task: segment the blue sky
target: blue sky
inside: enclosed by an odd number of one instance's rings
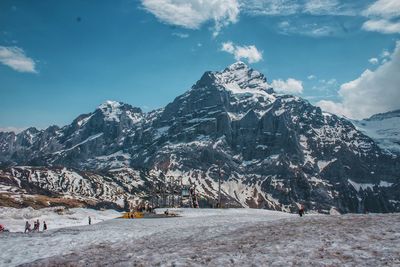
[[[69,123],[79,114],[91,112],[101,103],[108,99],[121,101],[140,107],[145,111],[164,106],[192,86],[206,70],[220,70],[239,59],[265,74],[270,84],[279,87],[280,92],[295,93],[331,112],[350,117],[362,117],[400,107],[393,99],[399,92],[399,80],[386,77],[398,71],[400,46],[397,42],[400,31],[400,6],[397,0],[359,1],[317,0],[224,0],[202,1],[198,0],[86,1],[13,1],[1,0],[0,5],[0,73],[0,129],[18,129],[34,126],[42,128],[55,124],[61,126]],[[357,97],[379,99],[378,103],[353,100]],[[387,97],[387,93],[377,94],[376,90],[383,92],[388,87],[392,97]],[[376,87],[364,89],[372,84]]]

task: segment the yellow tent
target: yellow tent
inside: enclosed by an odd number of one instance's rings
[[[127,219],[132,219],[143,218],[144,216],[143,212],[125,212],[122,217],[122,218]]]

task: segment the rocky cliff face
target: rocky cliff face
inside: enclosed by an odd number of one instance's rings
[[[72,168],[82,171],[102,172],[94,184],[109,180],[104,172],[130,170],[129,180],[146,182],[146,175],[138,175],[139,171],[158,173],[162,172],[168,177],[181,177],[184,183],[197,185],[198,192],[211,203],[217,198],[218,178],[222,179],[222,192],[225,206],[258,207],[289,211],[297,210],[297,204],[304,203],[307,208],[325,212],[335,209],[344,212],[360,212],[369,211],[384,212],[400,210],[399,172],[400,166],[398,158],[386,153],[370,138],[355,128],[350,121],[322,111],[299,97],[276,94],[262,74],[250,68],[240,61],[219,72],[206,72],[192,88],[162,109],[147,113],[126,104],[109,101],[98,107],[93,113],[82,115],[64,128],[52,127],[41,131],[31,128],[17,135],[3,132],[0,136],[1,161],[3,165],[40,165],[52,170],[57,166]],[[136,187],[134,191],[121,187],[124,197],[135,196],[150,190],[151,178],[146,186]],[[49,191],[56,192],[61,190],[50,187]],[[38,187],[45,188],[47,183],[43,183]],[[117,201],[111,197],[106,198],[112,202]],[[89,197],[101,198],[95,194]]]

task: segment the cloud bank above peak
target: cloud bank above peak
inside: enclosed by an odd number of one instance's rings
[[[341,98],[341,102],[336,102],[325,100],[320,101],[317,103],[323,110],[340,115],[355,119],[361,119],[369,117],[374,114],[395,110],[400,108],[400,75],[400,41],[397,41],[395,48],[389,59],[373,71],[367,69],[356,79],[341,85],[339,92]]]
[[[332,20],[331,16],[354,17],[358,17],[363,18],[364,22],[354,22],[358,28],[368,31],[372,31],[387,34],[393,34],[400,33],[400,24],[399,20],[400,12],[400,1],[396,0],[358,1],[332,0],[206,0],[141,0],[141,7],[156,17],[160,22],[185,28],[194,30],[199,29],[206,23],[211,22],[214,24],[212,28],[214,38],[217,37],[223,28],[239,21],[239,15],[244,14],[248,16],[267,16],[282,17],[284,23],[289,21],[287,19],[290,15],[294,21],[290,25],[280,24],[277,25],[277,31],[283,34],[300,34],[312,37],[331,36],[329,35],[343,34],[343,26]],[[323,17],[327,18],[325,21]]]
[[[263,52],[259,50],[253,45],[245,45],[243,46],[237,45],[231,42],[224,42],[226,43],[222,43],[221,51],[223,51],[231,54],[234,55],[235,60],[239,61],[243,59],[247,60],[250,63],[255,63],[261,61],[263,58],[262,53]]]
[[[144,9],[156,16],[161,22],[172,25],[180,26],[189,29],[198,29],[205,23],[212,20],[214,23],[213,35],[217,36],[222,28],[223,27],[237,22],[239,13],[239,2],[236,0],[209,0],[205,1],[201,0],[142,0],[142,5]]]
[[[303,88],[302,81],[291,78],[289,78],[285,81],[280,79],[272,81],[271,85],[274,90],[279,93],[290,94],[296,94],[294,95],[300,94],[303,92]]]

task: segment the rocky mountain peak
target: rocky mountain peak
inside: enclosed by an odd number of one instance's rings
[[[215,72],[214,74],[216,78],[217,83],[226,89],[234,93],[246,93],[244,92],[252,93],[256,92],[264,94],[268,91],[269,95],[273,93],[268,84],[265,76],[261,73],[251,68],[244,63],[240,61],[234,63],[220,72]]]
[[[139,113],[141,114],[142,112],[140,108],[133,107],[130,105],[122,102],[110,100],[108,100],[98,106],[97,110],[100,110],[104,116],[105,121],[114,121],[119,122],[120,120],[121,115],[125,113],[128,117],[132,117],[132,119],[137,120],[136,116],[134,116],[134,114]]]
[[[98,106],[98,109],[102,111],[103,113],[107,114],[116,113],[114,112],[119,112],[121,107],[123,106],[123,103],[121,102],[110,100],[105,101],[105,102]]]
[[[243,69],[247,69],[247,70],[251,68],[248,65],[241,61],[238,61],[234,63],[227,67],[226,70],[234,71],[237,70]]]

